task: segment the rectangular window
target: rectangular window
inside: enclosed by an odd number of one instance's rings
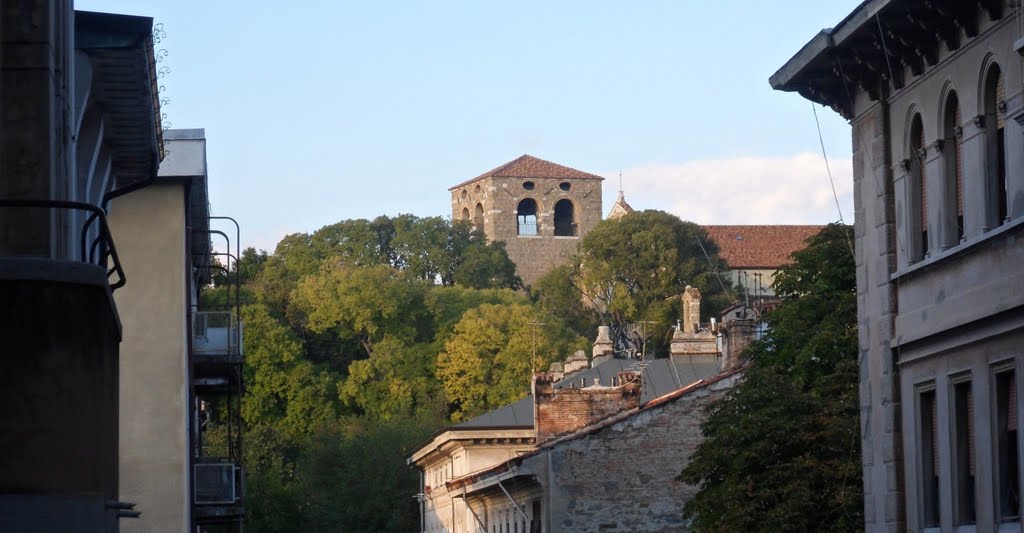
[[[921,498],[923,527],[938,527],[940,522],[939,507],[939,480],[938,449],[937,414],[936,394],[934,389],[920,392],[919,399],[919,451],[922,486]]]
[[[1019,485],[1020,487],[1017,426],[1017,405],[1015,372],[1011,370],[997,373],[995,377],[996,411],[996,442],[998,453],[996,460],[996,473],[998,492],[997,512],[1001,522],[1017,521],[1019,517],[1020,502]]]
[[[976,523],[975,488],[975,470],[974,425],[972,385],[967,378],[953,384],[953,411],[954,431],[953,436],[954,452],[953,457],[954,463],[953,472],[955,472],[954,488],[956,501],[955,512],[955,525],[971,525]]]

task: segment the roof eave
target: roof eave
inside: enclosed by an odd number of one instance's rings
[[[111,129],[111,145],[114,150],[115,168],[127,159],[132,161],[126,169],[118,171],[118,183],[114,186],[119,187],[155,177],[163,154],[162,129],[160,118],[160,105],[152,37],[153,19],[149,17],[82,11],[75,11],[75,47],[93,58],[93,86],[102,89],[95,93],[106,113],[120,117],[119,124],[145,124],[146,133],[137,136],[133,133],[119,134],[116,122]],[[141,95],[139,99],[111,96],[104,99],[105,94],[118,95],[135,93]]]

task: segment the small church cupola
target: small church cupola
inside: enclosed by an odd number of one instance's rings
[[[606,218],[610,220],[616,220],[621,218],[626,215],[635,211],[626,201],[624,196],[624,192],[622,189],[622,176],[620,171],[619,179],[620,181],[620,185],[616,200]]]

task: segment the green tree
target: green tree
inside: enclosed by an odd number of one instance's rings
[[[726,264],[717,255],[717,248],[701,227],[664,212],[649,210],[629,214],[621,218],[600,222],[580,243],[578,252],[571,265],[570,281],[581,292],[585,301],[590,302],[603,314],[602,320],[612,325],[644,320],[654,322],[652,338],[662,339],[661,345],[667,345],[669,329],[681,314],[679,297],[688,284],[697,288],[703,293],[702,316],[706,319],[717,315],[731,300],[718,273],[727,269]]]
[[[386,337],[374,347],[372,354],[366,359],[354,361],[349,365],[348,374],[339,389],[340,398],[347,406],[373,420],[389,420],[395,418],[419,416],[433,416],[440,424],[447,412],[447,405],[439,383],[433,376],[435,357],[430,344],[407,345],[393,338]]]
[[[475,289],[501,288],[518,289],[522,287],[522,283],[516,272],[515,263],[508,257],[504,242],[499,241],[488,243],[482,233],[478,231],[474,231],[465,247],[462,249],[452,274],[454,284]],[[461,221],[458,225],[469,225]]]
[[[387,336],[408,344],[419,342],[429,335],[429,320],[423,303],[428,286],[423,282],[385,265],[377,265],[366,267],[351,267],[335,261],[325,261],[319,273],[307,277],[298,284],[292,296],[295,306],[304,316],[304,326],[315,333],[334,329],[342,339],[355,341],[365,350],[366,356],[372,355],[375,345]]]
[[[587,304],[582,290],[574,284],[573,267],[565,264],[552,269],[531,287],[531,296],[536,303],[544,312],[561,317],[572,330],[587,338],[595,338],[597,329],[601,321],[600,314],[595,306]]]
[[[245,328],[244,344],[245,360],[244,375],[247,389],[242,404],[243,419],[249,427],[270,424],[286,436],[309,434],[319,423],[337,418],[337,397],[336,384],[338,377],[304,359],[301,343],[287,327],[279,323],[264,305],[248,305],[242,311]]]
[[[303,519],[287,531],[417,531],[419,524],[418,507],[412,496],[418,492],[418,474],[405,463],[405,457],[435,429],[432,423],[414,419],[368,422],[360,418],[325,427],[315,436],[299,466],[299,491],[303,496]]]
[[[767,316],[768,332],[764,339],[751,345],[744,356],[750,361],[742,382],[711,406],[701,428],[705,437],[679,478],[701,488],[684,510],[699,531],[809,531],[822,530],[855,531],[863,528],[858,411],[858,386],[855,269],[848,244],[850,228],[832,224],[810,240],[806,249],[793,255],[794,262],[776,275],[775,290],[787,300]]]
[[[506,405],[522,398],[527,394],[532,372],[546,369],[551,362],[565,359],[574,349],[583,349],[588,345],[585,339],[572,333],[557,317],[541,313],[531,306],[523,304],[500,305],[484,304],[465,313],[454,329],[454,334],[446,343],[437,360],[437,376],[454,409],[452,420],[462,420],[487,410]],[[535,345],[537,360],[532,359]]]

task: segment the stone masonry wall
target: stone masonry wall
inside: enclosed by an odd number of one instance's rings
[[[554,484],[551,490],[551,531],[689,531],[689,525],[682,515],[683,507],[697,492],[697,487],[675,480],[703,438],[699,430],[708,405],[720,397],[740,379],[740,374],[734,374],[722,380],[692,391],[677,399],[642,411],[619,422],[584,436],[555,444],[550,451],[551,470]],[[534,460],[548,460],[544,453]]]
[[[602,218],[601,182],[597,180],[542,178],[507,178],[495,177],[482,180],[451,190],[453,220],[467,219],[481,225],[488,240],[505,242],[509,256],[517,266],[517,272],[527,286],[533,284],[553,268],[565,263],[575,251],[578,243]],[[554,236],[554,205],[564,198],[573,202],[578,236]],[[517,205],[525,198],[536,200],[538,211],[537,235],[519,235],[517,225]],[[534,189],[528,190],[522,186],[528,181],[534,184]],[[478,204],[483,212],[482,219],[476,217]],[[562,183],[569,183],[568,192],[559,188]]]
[[[852,124],[856,265],[858,308],[862,453],[864,472],[864,486],[865,526],[868,531],[904,531],[905,518],[902,458],[902,442],[898,415],[900,408],[898,367],[894,363],[890,342],[893,333],[896,299],[890,277],[896,266],[896,240],[891,161],[887,161],[887,148],[889,141],[888,109],[881,104],[861,114]]]

